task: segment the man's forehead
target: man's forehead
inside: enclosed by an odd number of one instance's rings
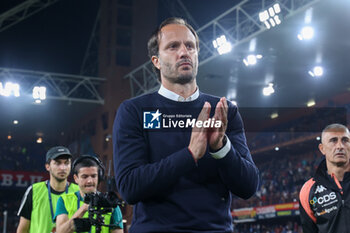
[[[51,160],[59,163],[64,162],[71,161],[71,158],[67,156],[62,156],[61,158],[61,156],[57,158],[53,160]]]
[[[333,129],[328,131],[327,131],[323,133],[323,137],[329,138],[338,137],[350,137],[349,131],[342,129]]]
[[[195,37],[188,27],[187,29],[187,27],[185,25],[177,24],[169,24],[161,28],[159,35],[160,43],[162,40],[166,40],[177,39],[181,36],[185,36],[189,37],[186,39],[190,39],[194,41],[196,40]]]
[[[78,172],[81,175],[86,175],[97,174],[98,172],[98,168],[94,166],[90,166],[92,167],[81,167]]]

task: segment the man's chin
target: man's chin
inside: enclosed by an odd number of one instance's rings
[[[83,192],[87,194],[88,193],[95,193],[96,192],[96,188],[85,188],[84,191],[86,192]]]
[[[62,176],[64,175],[60,176],[56,176],[54,177],[58,182],[62,182],[66,180],[67,178],[67,176],[66,175]]]
[[[343,159],[338,159],[333,163],[338,167],[343,167],[349,163],[349,160],[348,162],[345,158]]]
[[[182,75],[178,77],[175,79],[175,83],[180,84],[187,84],[193,82],[194,78],[195,77],[191,74],[189,75]]]

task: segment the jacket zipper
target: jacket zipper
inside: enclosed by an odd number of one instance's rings
[[[333,178],[337,186],[338,187],[341,194],[342,202],[342,206],[344,206],[345,202],[344,204],[343,193],[343,189],[340,183],[334,174],[333,172],[331,176]]]

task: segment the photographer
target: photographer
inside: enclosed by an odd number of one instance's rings
[[[73,193],[61,196],[57,203],[55,218],[56,222],[57,233],[71,233],[76,231],[79,232],[96,232],[97,227],[92,224],[89,218],[89,208],[93,208],[83,201],[85,194],[90,194],[89,199],[93,196],[98,196],[97,187],[99,181],[103,178],[104,168],[102,164],[98,158],[93,156],[85,155],[78,158],[74,161],[72,169],[74,174],[74,180],[79,185],[80,191]],[[104,224],[113,225],[108,227],[99,225],[101,232],[106,233],[104,232],[123,233],[122,215],[119,207],[114,208],[108,213],[102,215],[104,219]]]

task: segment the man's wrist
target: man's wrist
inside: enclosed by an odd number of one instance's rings
[[[197,165],[197,160],[193,153],[188,146],[187,148],[195,162]]]
[[[218,150],[214,152],[213,151],[209,151],[211,156],[216,159],[221,159],[225,157],[229,152],[231,149],[231,143],[229,138],[225,135],[225,140],[222,142],[226,142],[225,143],[222,148],[221,148]]]
[[[211,149],[213,148],[209,147],[211,153],[213,153],[217,152],[223,148],[223,146],[224,148],[227,142],[227,138],[225,134],[221,141],[222,143],[222,145],[217,149]]]

